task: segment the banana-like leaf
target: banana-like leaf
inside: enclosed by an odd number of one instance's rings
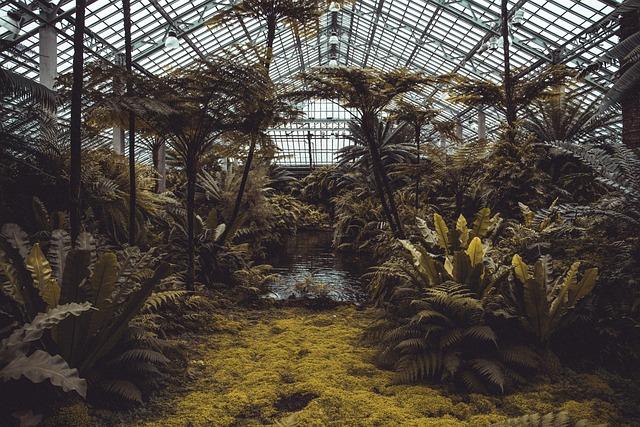
[[[94,266],[92,274],[89,280],[89,298],[93,305],[98,310],[91,314],[91,316],[86,324],[85,339],[91,336],[99,330],[109,319],[113,311],[109,304],[113,292],[118,278],[118,264],[116,255],[110,252],[102,254]]]
[[[547,299],[547,295],[546,288],[533,279],[528,279],[524,284],[524,306],[529,326],[541,342],[545,342],[549,333],[549,303]]]
[[[49,246],[48,257],[55,277],[60,285],[62,285],[62,280],[66,259],[71,246],[71,242],[69,234],[63,230],[57,229],[52,232]]]
[[[595,286],[598,276],[598,268],[591,268],[586,270],[581,280],[573,286],[569,288],[569,304],[574,305],[580,300],[590,294]]]
[[[45,257],[38,242],[32,248],[25,261],[26,267],[31,274],[34,286],[38,288],[40,295],[49,308],[54,307],[58,304],[60,297],[60,287],[52,275],[52,269],[48,261]]]
[[[218,224],[217,211],[216,209],[212,209],[207,216],[206,222],[205,222],[208,229],[213,231],[217,228]]]
[[[444,268],[447,273],[453,278],[454,274],[454,267],[450,257],[446,257],[444,264]]]
[[[72,303],[61,305],[50,309],[44,313],[40,313],[29,323],[13,331],[11,335],[0,343],[0,349],[4,351],[18,351],[28,343],[39,340],[42,336],[44,331],[57,325],[69,316],[79,316],[83,313],[91,309],[91,304],[87,302],[82,303]]]
[[[226,224],[222,223],[223,224],[219,224],[215,229],[213,236],[213,240],[217,242],[224,233],[224,232],[226,229]]]
[[[4,238],[11,246],[19,252],[23,259],[26,259],[30,251],[28,235],[17,224],[11,223],[5,223],[0,229],[0,237]]]
[[[410,252],[413,258],[415,267],[421,275],[427,279],[429,286],[434,286],[441,283],[441,281],[433,259],[415,246],[407,240],[401,240],[400,242],[407,251]]]
[[[546,289],[548,282],[548,273],[546,268],[546,264],[540,259],[534,264],[533,273],[533,278],[542,286]]]
[[[461,251],[457,251],[453,257],[453,268],[452,275],[455,281],[459,283],[467,283],[467,279],[470,274],[472,269],[471,262],[469,256],[465,252]]]
[[[86,397],[87,385],[86,380],[79,377],[78,370],[70,368],[66,361],[59,355],[53,356],[41,350],[37,350],[29,356],[20,353],[6,366],[0,370],[0,378],[7,380],[11,379],[16,380],[23,376],[35,383],[39,383],[48,380],[54,385],[60,387],[66,392],[71,391],[76,391],[82,398]]]
[[[519,255],[515,254],[512,259],[512,264],[516,278],[524,285],[530,278],[528,266],[527,266]]]
[[[434,213],[434,224],[438,239],[438,243],[441,248],[444,249],[446,254],[450,253],[449,252],[449,230],[444,220],[440,214]]]
[[[474,218],[471,237],[478,237],[482,238],[486,236],[492,224],[491,214],[491,210],[488,208],[483,208],[477,212]]]
[[[484,254],[485,250],[479,237],[474,237],[466,250],[466,253],[470,259],[471,267],[475,267],[475,266],[483,263],[484,258]]]
[[[460,233],[460,243],[462,248],[466,247],[468,242],[469,236],[469,230],[467,226],[467,221],[465,217],[461,214],[460,214],[457,220],[456,224],[456,228]]]
[[[151,294],[154,288],[167,273],[169,268],[168,263],[161,261],[159,266],[154,272],[153,276],[145,281],[140,289],[135,293],[130,295],[126,304],[116,317],[112,319],[108,327],[102,329],[97,335],[93,337],[88,347],[89,351],[83,359],[80,365],[80,372],[87,372],[118,343],[131,319],[140,312],[146,300]]]
[[[18,303],[24,306],[24,300],[18,280],[17,273],[15,269],[10,263],[6,262],[0,261],[0,270],[4,276],[8,280],[2,286],[3,293]]]

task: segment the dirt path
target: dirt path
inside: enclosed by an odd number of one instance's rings
[[[593,375],[576,375],[562,384],[536,386],[533,390],[502,397],[451,394],[441,389],[424,386],[391,385],[391,373],[375,368],[370,362],[374,350],[360,344],[358,339],[367,323],[371,321],[371,313],[347,307],[325,312],[316,312],[296,308],[241,312],[236,311],[217,316],[212,325],[215,332],[205,336],[195,343],[189,369],[190,381],[185,389],[170,388],[150,402],[134,419],[130,418],[126,425],[147,426],[250,426],[271,425],[324,426],[484,426],[512,416],[534,412],[569,411],[572,416],[617,426],[622,425],[620,404],[614,405],[614,393],[607,383]]]

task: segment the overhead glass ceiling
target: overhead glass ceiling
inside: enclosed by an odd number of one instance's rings
[[[301,72],[329,62],[329,37],[335,28],[339,38],[337,59],[340,65],[378,68],[387,70],[402,67],[434,74],[457,73],[471,77],[498,80],[502,69],[502,48],[486,49],[487,41],[500,33],[500,0],[357,0],[345,5],[338,13],[337,27],[332,27],[330,13],[323,15],[313,37],[300,39],[290,28],[280,27],[276,38],[271,75],[275,82],[288,82]],[[233,4],[233,0],[131,0],[133,52],[135,66],[140,72],[158,75],[237,45],[265,45],[266,33],[258,21],[240,18],[217,27],[206,26],[207,19]],[[607,19],[620,0],[510,0],[510,12],[524,11],[523,24],[513,28],[512,66],[532,73],[548,64],[562,62],[577,68],[590,62],[617,42],[615,22]],[[58,73],[70,72],[73,51],[72,44],[75,2],[70,0],[53,1],[54,14],[44,18],[40,11],[42,1],[0,0],[0,10],[18,12],[21,16],[21,28],[17,38],[0,29],[0,56],[3,66],[37,80],[39,67],[39,26],[46,22],[54,25],[58,33]],[[272,132],[275,141],[283,151],[282,162],[289,165],[309,164],[309,132],[316,164],[333,162],[335,150],[344,145],[347,113],[329,103],[303,106],[310,114],[300,122]],[[124,50],[121,2],[108,0],[87,0],[86,61],[96,57],[114,62],[115,54]],[[475,111],[448,102],[446,94],[438,87],[432,87],[415,99],[430,99],[446,118],[458,118],[463,125],[465,137],[473,138]],[[610,85],[615,67],[599,71],[574,89],[594,103]],[[169,31],[175,31],[182,45],[176,50],[165,50],[164,41]],[[499,115],[490,109],[486,111],[488,129],[497,126]],[[594,37],[584,35],[595,27],[599,28]],[[250,49],[244,49],[250,61],[253,54]]]

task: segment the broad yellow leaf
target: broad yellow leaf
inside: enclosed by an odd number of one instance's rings
[[[569,289],[569,301],[572,305],[576,303],[583,298],[590,294],[595,286],[597,280],[598,274],[598,268],[591,268],[586,270],[581,280]]]
[[[440,247],[444,249],[446,254],[448,254],[449,243],[448,239],[448,235],[449,231],[447,226],[443,218],[438,214],[434,212],[434,222],[435,230],[438,236],[438,240]]]
[[[519,281],[524,285],[530,277],[529,274],[528,267],[523,261],[521,257],[517,254],[514,254],[512,261],[512,265],[514,268],[514,272]]]
[[[54,307],[58,304],[60,296],[60,288],[57,282],[52,275],[52,270],[50,264],[44,255],[38,242],[32,248],[25,261],[27,270],[31,273],[34,285],[39,291],[40,295],[48,307]]]
[[[461,214],[459,215],[456,225],[456,229],[460,232],[460,242],[462,247],[468,246],[467,245],[467,244],[469,236],[469,230],[467,226],[467,221],[465,217]]]
[[[469,257],[472,268],[482,263],[484,258],[484,248],[479,237],[474,237],[468,247],[466,253]]]
[[[445,264],[444,262],[444,267],[448,274],[452,277],[453,277],[453,265],[449,257],[446,257]]]

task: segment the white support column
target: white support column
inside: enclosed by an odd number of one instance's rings
[[[486,132],[487,134],[486,125],[486,115],[484,111],[479,109],[477,118],[478,132],[478,139],[481,140],[486,140],[487,137]]]
[[[120,155],[124,155],[125,147],[125,130],[119,127],[114,127],[113,129],[112,146],[115,153]],[[115,56],[114,61],[116,65],[124,67],[125,61],[125,55],[122,53],[116,53]],[[114,92],[121,92],[123,88],[122,87],[122,82],[114,80],[113,87],[114,85]]]
[[[158,150],[158,161],[157,168],[158,178],[157,189],[158,193],[162,193],[166,191],[166,142],[163,141]]]
[[[455,125],[455,134],[458,139],[461,140],[463,139],[463,127],[461,121],[458,120]]]
[[[39,79],[40,83],[50,89],[54,89],[55,81],[57,74],[57,34],[54,26],[43,24],[39,30],[39,62],[40,68]],[[43,6],[40,13],[41,17],[47,21],[50,21],[56,18],[55,13],[48,7]]]

